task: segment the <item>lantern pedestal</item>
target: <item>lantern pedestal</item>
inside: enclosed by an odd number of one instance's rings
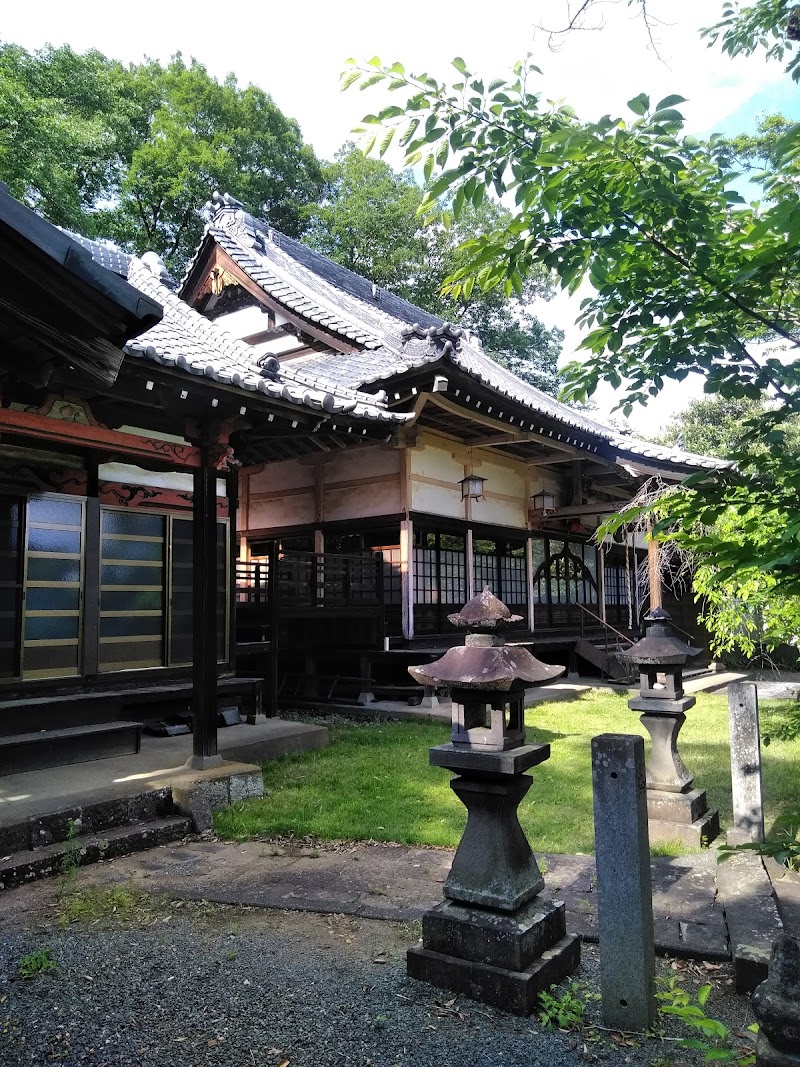
[[[678,735],[686,719],[685,712],[695,705],[695,697],[684,695],[682,673],[687,661],[696,657],[702,651],[680,640],[672,631],[669,613],[658,607],[646,615],[647,635],[621,655],[639,667],[641,695],[628,701],[629,709],[642,712],[640,720],[650,735],[652,744],[646,771],[649,836],[651,841],[678,841],[694,847],[709,845],[720,833],[718,812],[708,808],[705,791],[693,789],[694,778],[681,759],[677,744]]]
[[[408,950],[408,975],[522,1016],[532,1012],[540,992],[574,972],[580,960],[580,938],[566,933],[564,904],[541,898],[544,880],[517,817],[517,808],[533,781],[524,771],[550,758],[550,745],[523,745],[503,751],[485,751],[455,743],[431,748],[430,763],[452,770],[458,775],[450,785],[468,809],[468,821],[443,891],[448,899],[422,916],[423,947]]]
[[[720,835],[719,813],[708,806],[706,791],[693,788],[694,778],[681,759],[677,746],[678,735],[686,719],[684,712],[695,704],[694,696],[671,700],[660,700],[644,698],[632,699],[628,702],[630,709],[644,711],[639,720],[650,734],[652,745],[646,773],[649,834],[651,841],[679,841],[691,847],[707,846]]]

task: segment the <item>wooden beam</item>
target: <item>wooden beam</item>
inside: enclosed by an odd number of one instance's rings
[[[532,459],[522,459],[528,466],[535,467],[546,466],[558,464],[572,463],[575,459],[575,455],[562,452],[552,452],[540,457],[536,457]]]
[[[78,447],[106,453],[120,453],[128,458],[155,462],[168,468],[179,468],[194,469],[201,465],[200,450],[196,447],[97,426],[80,424],[52,418],[36,413],[0,408],[0,435],[5,434],[21,435],[74,448]]]
[[[612,514],[616,513],[626,506],[627,502],[599,502],[565,506],[556,509],[551,513],[547,513],[554,518],[588,516],[595,515]]]

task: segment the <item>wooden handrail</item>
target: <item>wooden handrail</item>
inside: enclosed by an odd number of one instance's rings
[[[578,603],[574,605],[598,621],[603,628],[612,632],[623,641],[632,646],[635,642],[629,637],[617,630],[585,606],[585,605]]]

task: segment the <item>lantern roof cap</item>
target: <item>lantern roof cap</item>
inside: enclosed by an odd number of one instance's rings
[[[542,663],[522,646],[494,645],[467,645],[451,647],[441,658],[429,664],[409,667],[409,672],[418,683],[439,688],[443,686],[488,691],[509,691],[515,682],[540,683],[551,681],[564,673],[566,667]]]
[[[482,592],[466,603],[459,612],[448,616],[449,621],[456,627],[482,631],[491,631],[521,620],[522,616],[512,614],[509,608],[498,598],[491,591],[487,584]]]
[[[634,664],[645,666],[682,666],[702,652],[702,648],[692,646],[683,641],[675,634],[671,625],[671,617],[665,609],[659,607],[650,611],[643,620],[648,624],[646,635],[620,655]]]

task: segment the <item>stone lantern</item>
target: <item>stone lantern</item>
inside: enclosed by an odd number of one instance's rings
[[[678,639],[670,625],[671,617],[665,609],[657,608],[646,615],[647,631],[645,637],[620,655],[640,669],[640,695],[627,701],[630,709],[642,712],[640,720],[650,734],[652,745],[646,774],[649,830],[651,840],[679,840],[691,845],[707,845],[719,835],[719,816],[717,810],[709,810],[705,791],[693,788],[694,779],[682,760],[677,747],[678,734],[686,720],[685,712],[696,704],[695,697],[684,695],[682,673],[687,661],[699,655],[702,649],[693,647]]]
[[[563,673],[565,667],[543,664],[522,647],[505,645],[502,628],[519,619],[487,589],[449,619],[454,625],[469,630],[464,645],[451,648],[438,661],[408,670],[418,683],[452,689],[452,733],[450,743],[430,749],[430,762],[455,772],[451,787],[468,810],[467,824],[444,887],[445,901],[423,916],[423,946],[408,951],[409,975],[521,1015],[531,1013],[540,992],[570,974],[580,962],[579,937],[566,934],[564,903],[542,899],[544,881],[516,813],[533,780],[523,772],[549,759],[549,744],[525,744],[524,693],[527,686],[550,681]]]

